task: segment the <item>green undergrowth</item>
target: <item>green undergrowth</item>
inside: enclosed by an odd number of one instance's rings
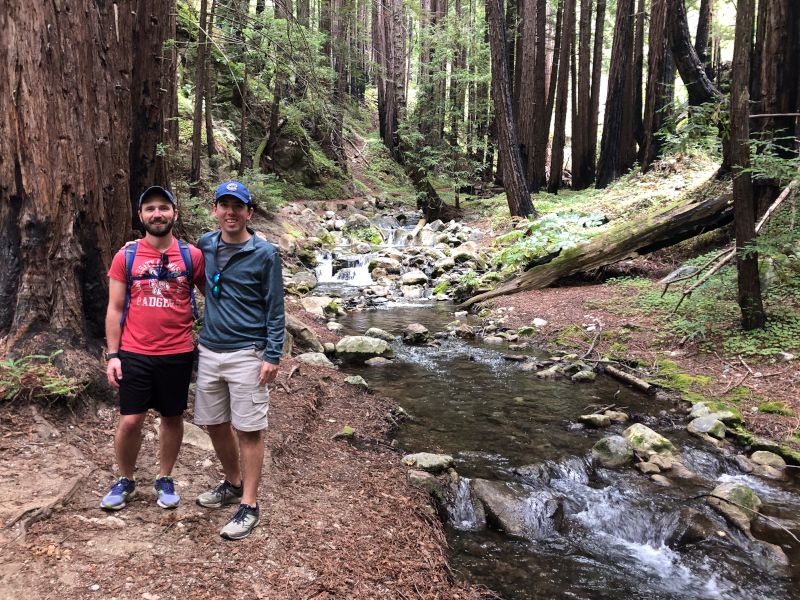
[[[17,359],[7,357],[0,361],[0,401],[11,402],[20,400],[27,401],[43,401],[47,402],[64,401],[71,401],[78,397],[85,388],[85,384],[76,379],[64,375],[54,366],[53,361],[64,351],[58,350],[49,355],[30,355]]]

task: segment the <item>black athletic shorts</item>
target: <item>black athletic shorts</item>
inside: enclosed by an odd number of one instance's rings
[[[120,350],[119,355],[123,376],[119,382],[120,414],[126,415],[143,413],[152,408],[163,416],[168,417],[181,415],[187,407],[188,392],[195,352],[165,355],[147,355]]]

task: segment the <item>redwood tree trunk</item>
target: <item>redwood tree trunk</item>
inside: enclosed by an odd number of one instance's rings
[[[199,25],[195,71],[195,79],[193,125],[191,160],[189,181],[190,197],[198,197],[200,192],[202,129],[203,124],[202,113],[206,68],[205,64],[206,60],[207,0],[200,1]]]
[[[560,67],[557,82],[557,99],[552,147],[550,175],[548,183],[548,191],[556,194],[561,184],[564,156],[566,117],[568,101],[568,91],[570,58],[572,54],[572,46],[574,42],[575,0],[565,0],[559,63]]]
[[[107,271],[113,255],[130,233],[129,145],[131,129],[132,68],[153,60],[147,53],[162,46],[163,40],[141,40],[134,55],[131,36],[136,24],[130,9],[114,10],[112,2],[74,1],[67,10],[55,3],[4,0],[0,10],[0,95],[3,105],[0,115],[0,251],[4,267],[0,271],[0,331],[6,349],[19,354],[82,346],[89,340],[102,338],[107,292]],[[168,30],[169,15],[166,8],[152,12],[160,24],[147,34],[158,37]],[[167,100],[154,89],[152,114],[161,114],[160,102]],[[150,157],[155,148],[139,146]],[[148,176],[155,177],[155,161]],[[142,85],[151,80],[142,73]]]
[[[498,144],[504,167],[504,181],[509,209],[512,216],[527,216],[535,213],[527,187],[520,155],[517,135],[513,113],[509,73],[506,52],[507,42],[501,2],[497,0],[487,0],[486,5],[490,31],[490,44],[492,59],[492,94],[494,102],[497,127]]]
[[[701,0],[694,47],[700,61],[705,67],[706,73],[711,79],[712,69],[711,55],[710,48],[711,32],[713,12],[713,0]]]
[[[738,0],[731,93],[731,151],[732,165],[736,171],[733,183],[735,228],[737,255],[738,287],[738,301],[742,315],[742,327],[747,330],[763,327],[766,319],[762,302],[758,269],[758,257],[756,252],[743,253],[745,248],[755,237],[755,215],[751,174],[745,170],[749,167],[749,99],[750,65],[754,19],[754,0]]]
[[[550,113],[548,109],[548,93],[546,85],[546,59],[547,55],[546,38],[546,30],[547,0],[536,0],[536,19],[535,23],[536,41],[536,48],[534,66],[534,79],[536,83],[534,90],[533,129],[533,144],[529,154],[526,172],[527,178],[531,183],[530,189],[534,192],[538,192],[541,186],[545,185],[546,177],[546,166],[547,150],[550,128]]]
[[[592,72],[591,97],[589,116],[589,123],[587,144],[589,153],[588,165],[591,170],[591,180],[595,179],[597,144],[597,134],[599,115],[599,100],[601,92],[604,24],[606,0],[598,0],[595,25]]]
[[[642,170],[647,171],[655,160],[659,157],[662,142],[657,133],[663,127],[666,115],[666,108],[671,102],[671,94],[667,87],[667,69],[671,70],[672,66],[667,64],[668,43],[667,28],[668,0],[653,0],[651,9],[648,60],[648,73],[644,123],[644,144],[642,158]]]
[[[591,58],[591,26],[592,0],[581,0],[578,50],[576,58],[578,62],[577,67],[577,77],[573,84],[573,94],[575,99],[572,114],[572,189],[584,189],[592,184],[592,171],[589,166],[590,157],[588,143],[589,138],[591,94],[591,76],[590,72]]]

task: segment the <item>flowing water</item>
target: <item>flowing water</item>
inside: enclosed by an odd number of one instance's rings
[[[396,434],[404,451],[451,454],[460,477],[445,513],[453,567],[467,581],[484,584],[505,598],[656,599],[800,599],[800,546],[779,525],[800,534],[800,487],[795,483],[773,482],[742,474],[728,457],[708,449],[684,431],[682,411],[601,377],[593,384],[540,380],[501,355],[508,350],[446,338],[439,347],[411,347],[395,342],[396,361],[383,367],[353,367],[377,392],[392,398],[413,417]],[[593,468],[589,459],[591,446],[602,436],[623,432],[624,424],[598,431],[575,425],[577,416],[612,403],[674,441],[686,466],[699,476],[692,481],[674,480],[674,486],[662,489],[632,468],[614,470]],[[757,538],[782,546],[792,563],[788,571],[769,562],[757,545],[729,526],[698,497],[720,483],[735,480],[751,486],[765,503],[762,509],[773,521],[756,520],[752,530]],[[418,322],[437,332],[453,319],[452,305],[422,303],[347,314],[340,320],[348,334],[361,334],[373,325],[398,336],[408,323]],[[485,524],[470,490],[476,479],[504,482],[523,497],[525,537],[512,537]],[[712,521],[715,534],[703,541],[677,548],[670,541],[681,527],[691,506]],[[553,497],[560,503],[559,520],[548,517]]]

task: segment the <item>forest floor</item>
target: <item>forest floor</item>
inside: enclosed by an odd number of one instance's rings
[[[248,539],[227,543],[217,533],[236,508],[204,509],[194,503],[195,496],[217,484],[223,478],[212,449],[193,445],[196,435],[187,435],[174,473],[182,504],[169,512],[157,507],[151,487],[157,460],[157,425],[150,415],[139,461],[137,494],[124,510],[110,514],[99,509],[99,500],[113,481],[113,436],[117,412],[109,405],[97,402],[75,413],[32,405],[6,405],[0,408],[0,453],[13,459],[0,462],[0,598],[142,598],[152,600],[184,597],[199,598],[478,598],[480,593],[456,582],[447,562],[447,545],[441,523],[430,509],[427,494],[408,485],[400,454],[389,445],[388,401],[346,383],[339,372],[311,367],[289,359],[282,362],[280,374],[271,392],[270,422],[261,493],[262,522]],[[357,432],[354,442],[332,440],[345,424]]]

